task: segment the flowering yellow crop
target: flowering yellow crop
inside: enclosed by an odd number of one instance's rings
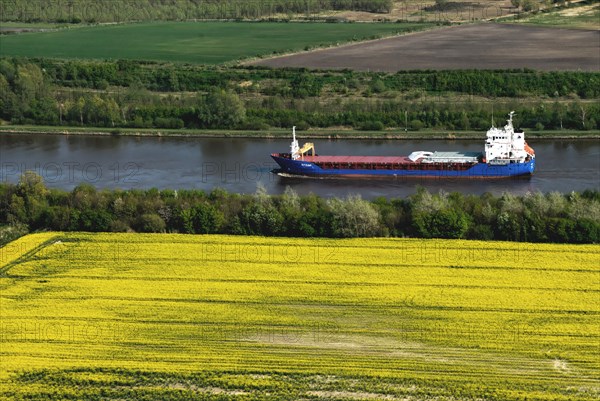
[[[0,249],[0,346],[0,398],[211,399],[245,399],[257,396],[274,399],[326,398],[337,399],[596,399],[599,394],[600,247],[595,245],[566,245],[468,241],[396,239],[300,239],[205,235],[45,233],[26,236]]]

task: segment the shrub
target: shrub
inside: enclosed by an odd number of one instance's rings
[[[411,130],[417,131],[421,130],[424,126],[424,124],[422,121],[415,119],[413,120],[411,120],[409,125]]]
[[[379,221],[379,214],[373,205],[369,202],[364,200],[359,196],[350,196],[345,200],[341,200],[336,198],[327,202],[331,210],[333,219],[333,232],[335,237],[369,237],[377,235],[381,232]]]
[[[369,121],[362,123],[359,127],[360,130],[367,131],[380,131],[384,129],[384,124],[380,121]]]
[[[464,238],[469,226],[468,218],[462,210],[450,209],[443,209],[430,213],[420,213],[414,216],[414,223],[419,234],[426,238],[446,238],[453,239]]]
[[[139,231],[153,233],[158,233],[165,232],[166,226],[165,222],[158,214],[152,213],[142,214],[137,225]]]

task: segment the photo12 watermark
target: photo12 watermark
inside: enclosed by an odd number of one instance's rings
[[[128,162],[122,163],[118,162],[102,163],[91,161],[47,161],[43,162],[4,162],[0,163],[0,183],[17,183],[26,172],[31,172],[36,174],[41,177],[46,184],[76,185],[84,183],[91,184],[106,183],[110,183],[114,185],[134,185],[139,183],[139,176],[141,169],[141,164],[134,162]]]
[[[273,172],[276,165],[271,162],[251,162],[247,163],[235,162],[201,162],[199,177],[202,183],[231,184],[246,182],[254,182],[259,183],[275,181],[277,177]]]
[[[140,335],[140,328],[134,324],[130,324],[118,322],[88,321],[84,319],[77,321],[61,320],[60,318],[39,320],[19,318],[15,319],[4,319],[0,326],[0,343],[18,342],[78,344],[93,344],[110,343],[126,341],[135,341]]]

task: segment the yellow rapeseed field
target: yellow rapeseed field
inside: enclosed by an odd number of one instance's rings
[[[410,239],[297,239],[207,235],[44,233],[24,237],[0,249],[0,396],[4,399],[134,399],[157,400],[218,399],[473,400],[596,400],[600,395],[600,246]]]

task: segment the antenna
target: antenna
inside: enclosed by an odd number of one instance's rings
[[[494,127],[494,103],[492,103],[492,113],[491,122],[491,126]]]
[[[508,118],[507,122],[510,127],[512,127],[513,123],[513,117],[515,114],[514,110],[513,112],[512,110],[509,114],[509,120]]]

